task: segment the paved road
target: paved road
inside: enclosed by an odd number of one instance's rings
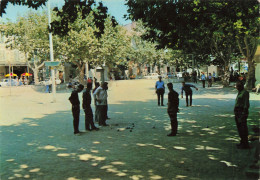
[[[154,80],[129,80],[127,81],[115,81],[109,84],[109,115],[112,119],[108,121],[109,127],[101,127],[100,131],[86,132],[79,136],[73,136],[72,119],[68,98],[70,94],[68,90],[57,93],[57,103],[51,103],[52,95],[33,91],[30,87],[20,87],[10,90],[6,88],[0,89],[1,120],[0,133],[1,141],[1,179],[75,179],[102,179],[106,180],[125,179],[232,179],[247,179],[244,172],[245,167],[252,161],[253,149],[247,150],[237,150],[234,145],[239,141],[237,133],[233,113],[234,100],[236,96],[236,90],[231,88],[224,89],[216,85],[210,89],[202,89],[199,83],[199,91],[194,91],[194,107],[185,107],[185,99],[180,99],[180,111],[178,115],[179,125],[179,134],[175,137],[167,137],[170,127],[169,118],[166,111],[166,107],[158,107],[154,90]],[[251,127],[259,122],[259,111],[260,103],[256,99],[260,97],[251,93],[251,105],[249,121],[249,129],[252,134]],[[84,130],[84,114],[81,110],[80,130]],[[180,93],[181,83],[175,83],[174,88]],[[165,105],[167,102],[167,95],[165,95]]]

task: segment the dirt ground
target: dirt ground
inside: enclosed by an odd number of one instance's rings
[[[57,103],[52,102],[53,94],[37,92],[29,86],[25,87],[0,88],[0,142],[1,148],[0,153],[0,175],[2,180],[11,179],[81,180],[88,179],[94,180],[141,179],[189,179],[194,180],[203,179],[208,180],[251,179],[245,175],[245,169],[252,161],[255,149],[243,150],[238,150],[235,145],[239,140],[234,118],[233,111],[237,91],[232,87],[223,89],[220,85],[215,85],[211,88],[203,89],[201,84],[197,84],[199,91],[193,90],[193,107],[185,107],[185,99],[180,99],[180,111],[178,115],[179,129],[177,137],[166,137],[170,129],[170,123],[166,106],[158,107],[154,88],[155,80],[126,80],[109,82],[109,109],[108,114],[111,119],[107,121],[109,127],[100,127],[100,131],[83,132],[80,137],[73,135],[73,130],[71,108],[68,98],[71,90],[58,91],[56,95]],[[260,96],[250,92],[250,114],[248,119],[249,133],[253,135],[252,128],[253,124],[259,126]],[[80,130],[84,131],[84,113],[81,108],[80,125]],[[174,88],[180,95],[181,83],[174,83]],[[163,100],[167,104],[167,90]],[[82,99],[82,93],[78,96]]]

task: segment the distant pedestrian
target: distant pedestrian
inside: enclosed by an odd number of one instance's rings
[[[97,110],[96,109],[97,117],[98,121],[100,126],[109,126],[106,123],[106,113],[107,97],[107,91],[105,90],[107,85],[106,83],[102,83],[100,87],[97,88],[93,95],[94,95],[94,96],[96,100],[96,104]]]
[[[213,73],[212,82],[215,82],[216,80],[216,74],[214,70]]]
[[[156,82],[155,89],[157,96],[158,102],[158,106],[160,106],[160,102],[161,102],[161,106],[164,106],[163,102],[165,90],[164,81],[163,83],[162,78],[161,76],[157,77],[159,78],[159,81]]]
[[[204,73],[205,72],[202,72],[201,79],[203,87],[204,89],[205,87],[205,85],[206,77]]]
[[[167,111],[171,121],[171,133],[166,136],[176,136],[178,128],[177,114],[179,111],[179,94],[175,91],[173,89],[173,85],[172,83],[168,83],[167,86],[169,90],[168,97],[168,107]]]
[[[100,130],[96,127],[95,126],[93,120],[93,114],[91,106],[91,95],[92,83],[87,83],[87,87],[85,91],[83,93],[83,102],[82,106],[84,110],[85,114],[85,128],[87,131],[96,130]]]
[[[212,77],[211,73],[209,73],[208,80],[208,87],[212,87]]]
[[[249,92],[244,89],[244,86],[242,82],[240,81],[239,80],[236,84],[236,89],[238,90],[238,94],[235,103],[234,111],[235,117],[235,119],[239,135],[241,140],[240,139],[240,144],[236,144],[239,149],[247,149],[249,148],[248,137],[248,133],[247,120],[249,112],[248,110],[250,106],[249,101]]]
[[[78,135],[80,133],[79,128],[79,124],[80,108],[80,102],[78,97],[78,93],[82,91],[84,88],[85,87],[81,84],[79,84],[77,88],[77,89],[72,92],[70,97],[69,98],[70,101],[72,105],[73,122],[74,132],[75,135]]]
[[[196,70],[192,72],[193,82],[196,83],[197,83],[197,71]]]
[[[181,94],[181,98],[183,98],[183,91],[185,92],[186,100],[186,106],[188,107],[189,105],[188,100],[188,96],[190,96],[190,106],[192,106],[192,91],[191,87],[195,88],[197,90],[199,89],[193,85],[189,84],[187,84],[184,82],[182,82]]]

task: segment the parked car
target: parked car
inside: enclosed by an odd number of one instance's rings
[[[176,73],[177,77],[181,78],[179,77],[183,77],[183,72],[178,72]]]
[[[164,75],[160,75],[158,73],[150,73],[146,76],[144,76],[144,79],[158,79],[159,76],[162,76],[160,77],[164,78]]]
[[[12,80],[10,81],[10,79],[4,79],[0,82],[0,87],[9,86],[10,86],[10,82],[11,82],[11,87],[12,86],[17,86],[18,84],[18,83],[15,79],[11,79]]]

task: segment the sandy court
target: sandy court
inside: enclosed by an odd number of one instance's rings
[[[68,98],[71,90],[58,91],[56,95],[57,102],[53,104],[53,94],[37,92],[30,87],[0,88],[0,102],[1,108],[0,112],[1,164],[1,179],[66,179],[70,180],[81,179],[131,179],[135,180],[140,179],[246,179],[244,168],[252,161],[253,150],[236,150],[235,145],[239,140],[234,120],[233,107],[237,91],[232,88],[223,89],[218,84],[210,88],[203,89],[201,84],[196,85],[200,91],[193,90],[193,107],[185,107],[185,99],[180,99],[180,111],[178,115],[179,127],[179,134],[175,137],[167,137],[170,128],[170,124],[166,106],[158,107],[154,88],[155,80],[126,80],[109,82],[109,109],[108,114],[111,119],[107,121],[110,127],[102,127],[96,132],[86,132],[79,136],[73,136],[71,108]],[[259,125],[260,96],[250,92],[250,100],[251,106],[248,121],[250,134],[252,125]],[[80,124],[80,130],[84,131],[84,113],[81,109]],[[180,94],[181,83],[174,83],[174,89]],[[164,94],[164,101],[167,105],[167,94]],[[80,101],[83,93],[79,93]]]

